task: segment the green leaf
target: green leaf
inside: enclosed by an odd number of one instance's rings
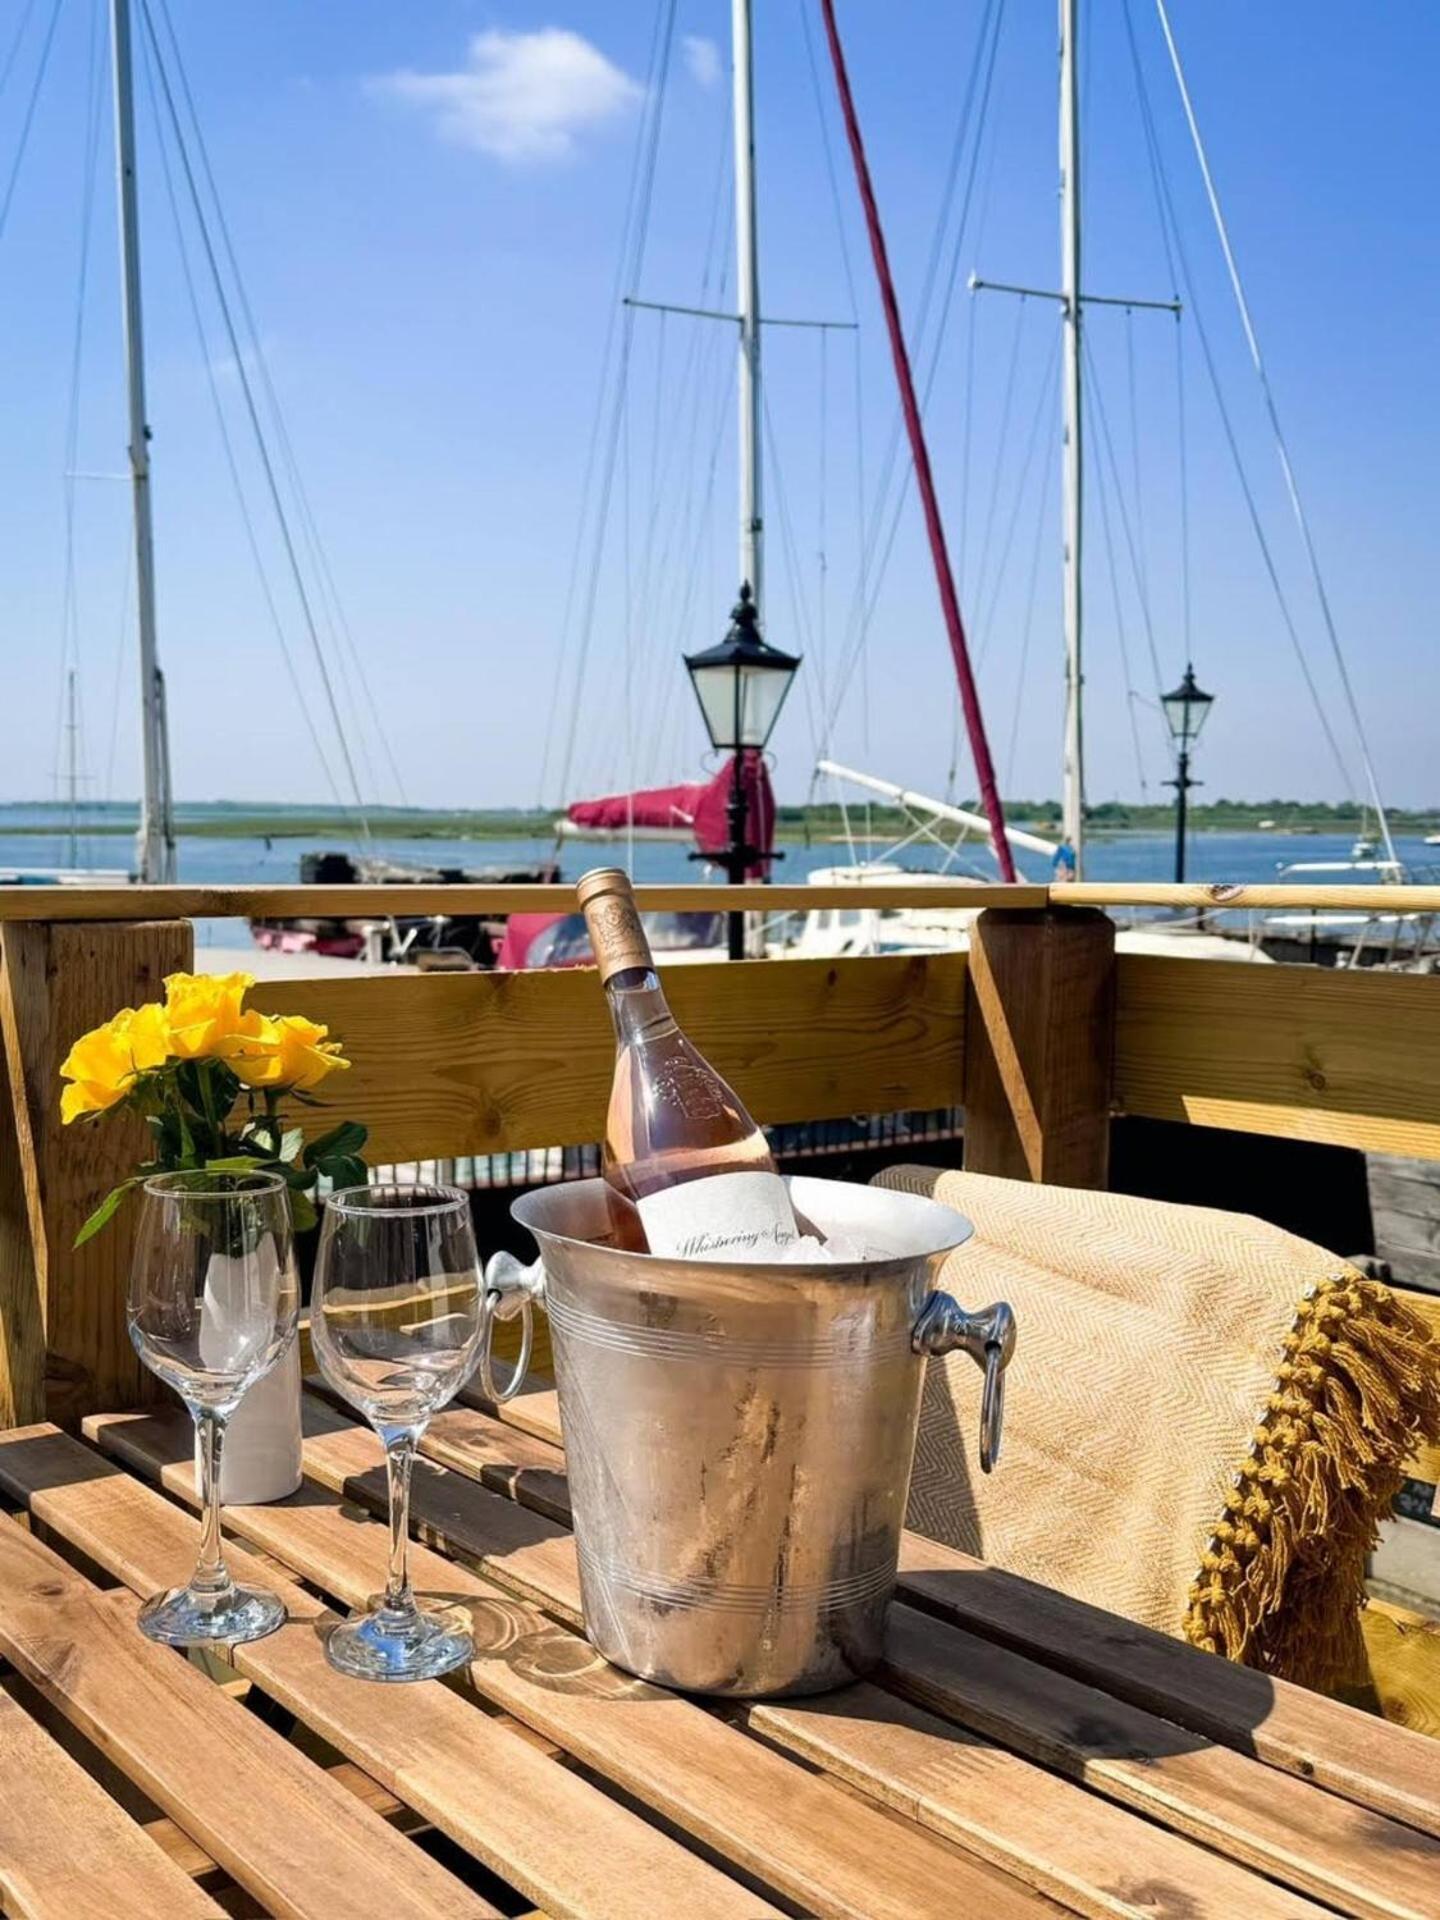
[[[204,1170],[209,1172],[242,1174],[265,1170],[269,1163],[266,1158],[260,1155],[240,1154],[208,1159],[204,1162]]]
[[[78,1249],[100,1231],[116,1213],[131,1188],[141,1183],[146,1176],[142,1174],[130,1178],[116,1186],[92,1213],[79,1230],[72,1244],[74,1249]]]
[[[356,1156],[366,1143],[369,1130],[354,1121],[344,1121],[309,1144],[305,1150],[304,1157],[306,1165],[317,1166],[334,1158]]]
[[[298,1232],[307,1230],[317,1224],[318,1215],[312,1200],[308,1194],[291,1189],[290,1202],[293,1229]]]
[[[294,1162],[304,1146],[304,1133],[302,1128],[297,1127],[285,1130],[281,1139],[279,1157],[284,1162]]]

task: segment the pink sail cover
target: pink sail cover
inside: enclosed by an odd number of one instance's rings
[[[721,853],[729,843],[728,806],[733,778],[733,758],[709,782],[681,784],[573,803],[566,812],[571,823],[589,829],[623,833],[628,826],[645,829],[666,828],[691,829],[701,853]],[[750,845],[769,851],[773,843],[776,804],[763,754],[750,748],[744,752],[741,777],[746,799],[746,837]],[[764,877],[765,863],[756,862],[746,876],[755,880]]]
[[[720,853],[729,844],[728,809],[734,762],[732,758],[709,782],[684,784],[572,803],[566,816],[574,825],[622,834],[631,823],[638,828],[676,827],[691,829],[701,853]],[[775,800],[763,754],[750,748],[744,754],[741,777],[746,799],[746,836],[749,844],[770,851],[773,847]],[[521,969],[527,964],[528,950],[541,933],[567,916],[535,913],[509,915],[495,963],[499,969]],[[764,879],[767,862],[755,862],[747,871],[747,879]]]

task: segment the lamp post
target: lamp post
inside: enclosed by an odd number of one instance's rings
[[[742,884],[749,868],[770,855],[769,850],[750,845],[747,834],[747,802],[744,774],[746,752],[760,752],[767,745],[801,660],[768,645],[761,636],[749,581],[742,584],[727,635],[718,645],[684,658],[713,748],[733,754],[732,781],[728,802],[728,846],[723,854],[707,856],[725,868],[730,885]],[[729,958],[744,958],[744,915],[735,911],[729,915]]]
[[[1190,750],[1197,740],[1215,697],[1201,690],[1195,680],[1192,666],[1188,662],[1184,676],[1178,688],[1162,697],[1161,703],[1177,749],[1177,776],[1166,783],[1177,789],[1175,882],[1183,882],[1185,875],[1187,800],[1189,788],[1203,783],[1191,779],[1189,769]]]

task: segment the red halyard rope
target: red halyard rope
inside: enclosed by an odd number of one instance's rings
[[[882,227],[835,17],[833,0],[821,0],[826,32],[880,290],[902,406],[944,618],[958,681],[963,712],[992,843],[1003,881],[1014,884],[1016,876],[954,581]]]

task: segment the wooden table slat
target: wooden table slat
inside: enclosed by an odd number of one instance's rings
[[[719,1920],[760,1920],[774,1909],[560,1766],[517,1731],[439,1682],[396,1688],[365,1687],[330,1669],[317,1631],[333,1616],[299,1586],[259,1567],[245,1571],[283,1594],[291,1622],[277,1634],[234,1650],[235,1667],[387,1789],[555,1917],[582,1920],[601,1913],[616,1920],[652,1920],[658,1913],[702,1912]],[[59,1535],[140,1594],[173,1582],[193,1565],[199,1522],[71,1437],[44,1428],[0,1436],[0,1487]],[[237,1574],[250,1553],[232,1545]]]
[[[892,1612],[884,1680],[903,1696],[1040,1765],[1059,1770],[1176,1831],[1354,1914],[1429,1913],[1440,1881],[1440,1844],[1339,1796],[1327,1801],[1319,1821],[1314,1788],[1160,1716],[1029,1658],[1013,1631],[1005,1647],[898,1605]],[[463,1466],[473,1430],[484,1439],[475,1466],[492,1465],[505,1452],[504,1440],[482,1413],[454,1417],[439,1444],[453,1469]],[[459,1544],[468,1555],[484,1556],[491,1497],[477,1491],[467,1504],[452,1492],[444,1505]],[[333,1431],[318,1443],[317,1458],[358,1467],[369,1449],[362,1431]],[[551,1598],[564,1611],[578,1605],[578,1573],[573,1568]],[[1182,1647],[1188,1662],[1219,1677],[1238,1670]],[[864,1769],[869,1759],[853,1729],[847,1726],[854,1764]],[[1386,1725],[1329,1702],[1324,1704],[1365,1728]],[[373,1501],[373,1484],[356,1476],[344,1483],[352,1493]],[[527,1427],[523,1444],[533,1460],[536,1440]],[[434,1482],[427,1480],[418,1504],[427,1507]],[[763,1727],[766,1709],[756,1709],[753,1722]],[[1125,1623],[1109,1619],[1112,1640]],[[550,1471],[564,1463],[556,1451]]]
[[[35,1720],[0,1690],[0,1906],[14,1920],[154,1920],[157,1914],[187,1920],[189,1916],[218,1916],[222,1910]]]
[[[0,1652],[240,1884],[273,1913],[302,1920],[332,1920],[337,1912],[374,1910],[418,1920],[453,1920],[497,1912],[415,1848],[179,1656],[144,1639],[136,1625],[133,1598],[122,1610],[16,1522],[0,1519]]]
[[[479,1651],[470,1676],[481,1695],[555,1739],[581,1763],[788,1900],[815,1914],[858,1920],[950,1920],[969,1906],[992,1920],[1057,1911],[1053,1902],[917,1826],[907,1827],[716,1718],[699,1705],[617,1673],[572,1632],[463,1567],[419,1545],[413,1552],[412,1573],[419,1590],[464,1595],[471,1606]],[[280,1558],[330,1594],[356,1605],[377,1588],[385,1563],[385,1531],[378,1521],[357,1525],[335,1497],[327,1499],[312,1486],[290,1501],[228,1512],[232,1531]],[[142,1416],[98,1417],[86,1422],[87,1434],[186,1500],[194,1500],[193,1470],[181,1425]],[[307,1470],[314,1472],[313,1450],[326,1442],[306,1440]]]
[[[1184,1916],[1184,1920],[1282,1920],[1329,1911],[1188,1840],[1129,1812],[873,1685],[864,1684],[818,1700],[759,1704],[747,1709],[750,1728],[878,1800],[998,1865],[1081,1914],[1100,1920],[1154,1920],[1156,1914]],[[1416,1912],[1412,1906],[1368,1903],[1351,1910],[1373,1916]]]
[[[1440,1752],[1431,1738],[1309,1690],[1203,1653],[1152,1629],[1127,1621],[908,1532],[901,1544],[900,1592],[938,1617],[1010,1647],[1125,1701],[1353,1801],[1440,1837]]]
[[[935,1615],[1099,1688],[1106,1693],[1352,1801],[1440,1837],[1440,1769],[1431,1738],[1271,1676],[1200,1653],[1177,1639],[1129,1621],[907,1531],[901,1537],[899,1593]],[[544,1467],[553,1474],[563,1473],[558,1395],[543,1381],[500,1408],[475,1395],[466,1397],[486,1426],[501,1425],[555,1449]],[[465,1447],[458,1434],[455,1451],[435,1455],[458,1467]],[[528,1479],[515,1480],[516,1498],[527,1499]],[[485,1484],[503,1489],[503,1478],[492,1471]],[[556,1506],[556,1481],[549,1482],[550,1505]],[[529,1451],[527,1461],[538,1468],[542,1458]],[[495,1454],[505,1452],[491,1432]]]

